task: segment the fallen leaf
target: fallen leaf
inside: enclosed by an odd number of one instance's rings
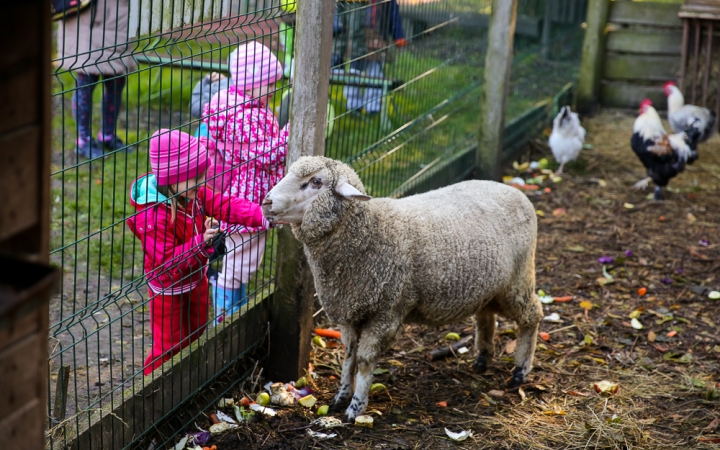
[[[656,338],[656,333],[652,331],[651,330],[648,334],[648,341],[650,342],[654,342]]]
[[[527,397],[525,392],[521,387],[518,389],[518,393],[521,398],[521,400],[525,401]]]
[[[574,396],[585,397],[589,396],[589,394],[578,391],[572,390],[568,391],[567,390],[567,394]]]
[[[567,213],[566,209],[562,208],[558,208],[554,210],[553,210],[552,214],[555,218],[556,217],[568,214]]]
[[[714,431],[720,424],[720,420],[716,417],[717,418],[714,418],[708,426],[703,429],[703,431],[710,432]]]
[[[541,414],[548,415],[562,415],[562,416],[566,415],[566,412],[556,406],[551,410],[543,411],[543,413]]]
[[[628,317],[631,319],[635,319],[639,318],[642,313],[640,310],[634,310],[634,311],[630,313]]]
[[[688,212],[686,216],[686,218],[689,223],[693,223],[697,221],[697,219],[693,214]]]
[[[502,397],[506,394],[505,393],[504,391],[496,390],[495,389],[493,390],[488,391],[488,395],[492,396],[493,397]]]
[[[628,203],[624,203],[623,206],[627,209],[633,209],[635,206],[632,204]]]
[[[577,253],[582,253],[586,251],[585,247],[578,245],[574,246],[569,246],[565,248],[566,250]]]
[[[514,340],[508,341],[505,346],[505,352],[509,355],[514,353],[517,345],[517,341],[516,339]]]
[[[494,406],[498,405],[497,404],[497,402],[491,398],[488,394],[484,393],[481,393],[481,396],[489,403]]]
[[[634,319],[631,319],[631,324],[632,328],[639,330],[643,329],[644,328],[642,324],[636,318],[632,318]]]

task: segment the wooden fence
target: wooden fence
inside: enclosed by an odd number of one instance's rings
[[[588,112],[597,104],[607,107],[634,108],[645,98],[650,98],[659,109],[667,108],[662,86],[667,81],[677,79],[679,74],[682,37],[682,23],[678,16],[680,5],[668,3],[592,0],[590,7],[592,12],[588,17],[588,29],[583,56],[578,102],[581,111]]]

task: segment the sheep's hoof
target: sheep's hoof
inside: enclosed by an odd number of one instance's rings
[[[345,397],[347,398],[334,399],[329,407],[329,413],[337,413],[345,410],[349,404],[351,399],[350,397]]]
[[[476,360],[473,365],[473,369],[476,373],[481,374],[487,371],[487,359],[484,355],[480,354],[479,354],[476,359]]]
[[[525,378],[523,374],[523,371],[521,367],[516,367],[513,371],[512,377],[508,383],[508,387],[512,388],[517,387],[523,384],[525,380]]]

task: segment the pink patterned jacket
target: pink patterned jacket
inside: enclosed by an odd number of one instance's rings
[[[216,141],[216,155],[210,156],[233,168],[224,171],[227,175],[227,182],[218,189],[229,195],[244,198],[260,205],[266,195],[285,174],[285,165],[287,153],[288,124],[281,130],[276,119],[271,110],[236,87],[232,86],[225,90],[216,93],[203,109],[203,121],[207,124],[210,137]],[[263,231],[267,228],[234,225],[226,227],[230,233],[251,233]]]

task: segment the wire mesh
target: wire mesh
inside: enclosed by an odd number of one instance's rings
[[[196,419],[200,411],[251,374],[267,349],[268,296],[273,292],[277,245],[274,231],[255,230],[225,241],[228,252],[244,253],[251,270],[234,258],[211,262],[206,247],[187,243],[204,232],[204,215],[227,218],[238,206],[206,202],[203,186],[257,203],[284,171],[285,144],[282,131],[288,121],[293,81],[294,2],[289,0],[96,0],[78,14],[67,14],[55,23],[56,51],[53,56],[52,205],[51,258],[63,271],[62,291],[51,301],[48,414],[48,442],[53,448],[71,445],[78,435],[92,435],[78,446],[101,449],[109,441],[113,447],[164,445]],[[463,169],[445,182],[467,177],[477,139],[479,100],[490,0],[370,0],[336,2],[325,156],[345,161],[358,171],[370,195],[398,197],[410,193],[423,179],[446,170],[448,162],[461,161]],[[508,118],[517,117],[539,100],[550,97],[575,76],[574,61],[563,43],[580,40],[577,22],[557,27],[544,47],[553,46],[553,60],[538,61],[538,36],[517,39]],[[208,147],[213,168],[198,186],[153,187],[149,177],[154,132],[166,138],[179,131],[198,136]],[[254,68],[251,56],[234,65],[227,60],[240,44],[264,43],[282,64],[282,76]],[[220,314],[216,291],[205,282],[207,276],[223,277],[245,303],[231,317]],[[131,226],[160,224],[144,221],[150,208],[161,209],[164,226],[159,249],[149,250],[148,232],[131,231]],[[70,365],[69,389],[65,393],[54,384],[60,369]],[[540,5],[523,0],[520,11],[543,11]],[[250,87],[248,77],[273,77]],[[130,412],[121,408],[131,398],[138,406]],[[173,274],[166,283],[158,281],[158,272]],[[166,220],[174,207],[181,220]],[[68,405],[63,415],[58,417],[58,403]],[[163,336],[166,329],[176,330],[174,337]],[[227,78],[215,81],[214,71]]]

